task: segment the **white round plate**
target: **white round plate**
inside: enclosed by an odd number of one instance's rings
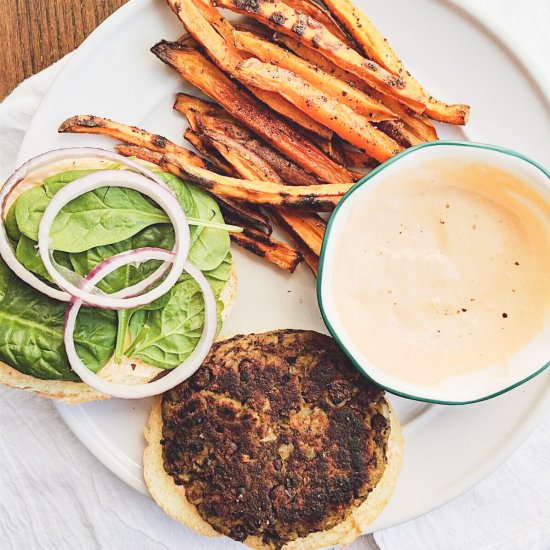
[[[358,0],[358,4],[379,25],[410,68],[430,92],[444,100],[466,102],[472,106],[471,122],[466,129],[442,128],[440,136],[491,143],[517,150],[549,167],[550,163],[550,107],[541,87],[524,61],[515,55],[508,38],[499,38],[487,22],[447,1],[437,0],[394,0],[390,2]],[[94,114],[137,125],[183,144],[184,118],[171,109],[176,91],[191,89],[175,72],[165,66],[148,51],[159,39],[178,39],[183,28],[162,0],[132,0],[101,25],[73,55],[47,94],[32,123],[20,151],[19,162],[52,148],[79,145],[113,146],[111,139],[82,135],[57,135],[57,127],[66,117],[76,114]],[[392,526],[427,512],[468,490],[505,460],[529,434],[550,404],[550,370],[532,381],[504,395],[480,404],[457,407],[428,405],[391,397],[404,427],[406,449],[402,473],[392,499],[371,530]],[[238,249],[234,251],[239,273],[239,292],[233,313],[223,330],[227,334],[255,332],[276,328],[299,328],[325,331],[317,305],[314,279],[304,266],[291,276]],[[117,475],[139,491],[147,493],[142,476],[143,430],[151,402],[114,400],[73,407],[57,406],[62,416],[87,447]]]

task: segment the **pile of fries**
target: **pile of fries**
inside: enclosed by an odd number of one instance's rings
[[[331,211],[346,191],[368,170],[408,147],[438,139],[433,120],[453,124],[466,124],[470,107],[459,104],[448,105],[431,97],[405,67],[373,23],[348,0],[324,0],[323,7],[312,0],[216,0],[216,5],[207,0],[166,0],[189,33],[176,42],[161,41],[151,49],[154,54],[216,103],[179,93],[174,107],[186,117],[189,126],[183,135],[201,156],[158,135],[95,116],[74,116],[63,123],[59,131],[107,134],[123,142],[116,151],[154,163],[173,174],[189,178],[210,191],[217,199],[228,221],[245,227],[243,233],[231,235],[237,243],[291,273],[302,259],[316,275],[326,221],[317,213]],[[217,6],[248,16],[233,24],[223,17]],[[293,244],[287,244],[273,238],[271,221],[286,233]]]

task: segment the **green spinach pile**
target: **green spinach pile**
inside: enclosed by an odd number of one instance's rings
[[[176,367],[192,352],[201,335],[204,321],[204,302],[199,285],[185,273],[170,292],[153,302],[137,309],[115,312],[94,308],[82,308],[75,330],[75,342],[78,354],[89,369],[96,373],[114,356],[119,363],[124,356],[141,359],[152,366],[168,369]],[[105,187],[85,194],[67,204],[56,218],[51,234],[54,259],[60,269],[70,270],[83,278],[103,260],[124,251],[145,247],[173,248],[175,239],[174,232],[167,216],[153,201],[134,190],[116,187]],[[41,379],[74,381],[78,379],[70,368],[63,345],[63,323],[67,304],[48,298],[17,278],[0,258],[0,359],[21,372]],[[30,271],[53,284],[38,254],[37,245],[38,228],[43,214],[52,197],[63,186],[94,170],[71,170],[45,179],[42,184],[23,193],[7,212],[6,227],[19,261]],[[222,229],[192,225],[189,260],[205,274],[217,299],[230,276],[232,259],[228,232]],[[157,173],[173,191],[188,217],[223,225],[224,221],[216,202],[204,191],[168,173]],[[107,276],[98,286],[104,292],[113,293],[141,281],[159,267],[160,261],[150,261],[141,264],[124,266]],[[224,305],[218,300],[218,315]]]

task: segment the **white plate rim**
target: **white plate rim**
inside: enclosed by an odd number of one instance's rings
[[[440,493],[426,509],[420,509],[416,515],[408,517],[407,521],[433,510],[454,499],[475,486],[508,459],[528,437],[550,408],[550,383],[541,390],[529,415],[522,418],[521,428],[517,428],[499,448],[499,453],[494,455],[493,459],[482,464],[468,475],[447,486],[447,490]],[[490,19],[488,15],[478,8],[470,4],[466,6],[455,0],[442,0],[455,10],[463,14],[486,31],[499,45],[525,72],[531,81],[537,84],[537,90],[550,109],[550,82],[537,71],[538,62],[530,55],[519,41]],[[151,0],[130,0],[99,25],[70,56],[67,62],[45,93],[28,128],[21,145],[17,160],[18,165],[27,159],[20,153],[26,149],[27,137],[37,122],[37,116],[53,88],[62,85],[63,81],[78,64],[80,55],[90,50],[117,26],[133,13],[138,11]],[[127,484],[144,494],[142,483],[129,473],[110,453],[108,442],[97,432],[87,431],[71,409],[54,404],[61,416],[76,436],[99,461]],[[397,523],[378,526],[385,529]]]

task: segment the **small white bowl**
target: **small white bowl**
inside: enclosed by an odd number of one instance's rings
[[[329,220],[321,253],[317,287],[317,293],[320,309],[327,328],[361,373],[391,393],[415,400],[444,404],[465,404],[489,399],[514,388],[544,371],[550,363],[550,314],[547,319],[543,330],[509,360],[508,374],[495,375],[493,368],[462,375],[458,379],[448,380],[436,386],[428,386],[399,379],[379,369],[367,359],[345,329],[335,305],[332,289],[334,256],[345,221],[357,200],[365,199],[372,191],[396,174],[429,161],[444,159],[458,159],[489,164],[523,179],[550,199],[550,172],[535,162],[516,152],[495,146],[467,142],[437,141],[420,145],[400,153],[370,173],[353,187],[340,202]]]

